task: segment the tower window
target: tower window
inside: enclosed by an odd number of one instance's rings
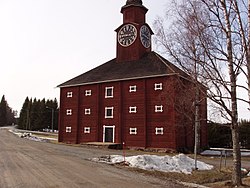
[[[84,132],[85,134],[89,134],[90,132],[90,127],[84,127]]]
[[[85,115],[90,115],[91,113],[91,109],[85,109]]]
[[[69,115],[67,116],[72,115],[72,109],[67,109],[66,111],[66,115]]]
[[[85,90],[85,96],[91,96],[92,92],[91,94],[91,90]]]
[[[66,127],[66,133],[71,133],[72,130],[71,127]]]
[[[162,90],[162,83],[155,83],[155,90]]]
[[[114,87],[106,87],[105,90],[105,98],[113,98],[113,93]]]
[[[163,105],[157,106],[156,104],[155,108],[155,112],[163,112]]]
[[[73,92],[67,92],[67,98],[72,98],[73,96]]]
[[[113,118],[113,115],[114,107],[106,107],[105,110],[105,118]]]
[[[162,127],[160,128],[155,128],[155,134],[158,135],[163,135],[164,133],[164,128]]]
[[[137,113],[137,107],[129,107],[129,113]]]
[[[137,128],[130,128],[129,130],[129,134],[132,135],[137,135]]]
[[[134,86],[130,86],[129,88],[129,92],[136,92],[137,88],[137,86],[135,84]]]

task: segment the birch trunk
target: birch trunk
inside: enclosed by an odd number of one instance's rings
[[[200,109],[199,100],[199,89],[198,84],[196,81],[196,85],[195,102],[195,143],[194,147],[195,163],[195,169],[198,169],[197,164],[197,154],[201,153],[200,152],[200,115],[199,111],[200,113],[199,107]]]
[[[236,75],[234,69],[233,53],[232,38],[232,33],[229,15],[227,11],[227,7],[226,2],[225,0],[220,0],[221,4],[223,8],[226,25],[226,29],[227,47],[227,57],[229,72],[231,88],[231,103],[232,107],[231,108],[231,130],[232,134],[233,150],[233,163],[232,182],[233,186],[238,186],[242,185],[241,174],[241,157],[239,141],[239,137],[238,118],[237,104],[236,85]]]
[[[250,106],[250,0],[248,0],[248,40],[247,51],[246,56],[247,54],[246,60],[247,58],[247,63],[248,79],[248,90],[249,104]]]

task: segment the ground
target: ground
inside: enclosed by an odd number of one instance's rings
[[[223,159],[222,162],[222,168],[220,171],[220,157],[212,157],[198,156],[199,160],[215,166],[214,170],[204,171],[196,171],[189,175],[178,173],[166,173],[154,171],[149,171],[132,168],[122,164],[114,165],[110,165],[94,162],[89,159],[109,155],[122,155],[124,151],[118,150],[101,149],[90,146],[69,145],[59,144],[53,141],[54,136],[49,136],[52,143],[37,142],[30,140],[21,138],[4,129],[0,129],[0,144],[1,148],[0,153],[0,187],[15,187],[19,188],[26,187],[75,187],[160,187],[183,187],[189,184],[178,184],[184,182],[194,183],[209,187],[228,187],[231,176],[230,168],[232,165],[232,157],[227,158],[226,167]],[[130,156],[146,154],[167,155],[164,153],[153,153],[127,150],[126,155]],[[250,170],[250,157],[242,157],[242,167],[246,169]],[[244,180],[244,185],[250,185],[250,178]],[[39,134],[35,136],[48,137],[48,135]],[[197,187],[197,185],[193,185],[190,187]]]
[[[185,186],[168,181],[142,173],[134,172],[126,168],[120,168],[110,165],[93,162],[88,159],[104,155],[121,154],[122,151],[99,149],[83,147],[74,147],[61,144],[56,144],[37,142],[26,139],[22,139],[15,135],[4,129],[0,129],[0,182],[1,188],[27,188],[31,187],[42,188],[61,188],[104,187],[145,187],[163,187],[180,188]]]

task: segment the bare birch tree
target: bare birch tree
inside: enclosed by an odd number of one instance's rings
[[[174,15],[172,27],[165,29],[164,20],[159,18],[155,23],[156,33],[156,42],[161,50],[165,51],[180,67],[193,76],[194,80],[201,82],[207,86],[207,95],[221,110],[221,115],[231,123],[231,127],[233,147],[233,159],[234,163],[233,167],[232,180],[232,185],[241,185],[241,160],[239,140],[238,117],[237,100],[248,101],[237,97],[237,88],[240,87],[244,88],[244,86],[237,85],[237,77],[242,71],[248,78],[248,73],[244,71],[244,65],[249,65],[245,63],[248,56],[247,50],[249,50],[246,34],[246,23],[244,19],[245,15],[240,7],[246,7],[243,0],[199,0],[187,0],[178,5],[174,0],[175,7],[172,10]]]
[[[250,0],[248,0],[248,42],[246,44],[247,50],[246,48],[247,53],[246,55],[247,59],[247,63],[248,77],[248,92],[249,102],[250,100]]]

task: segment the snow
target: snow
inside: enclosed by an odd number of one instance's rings
[[[28,133],[24,132],[25,133],[18,132],[11,130],[8,131],[11,132],[21,138],[24,138],[38,142],[47,142],[47,140],[42,138],[37,137],[32,135],[32,133]]]
[[[221,152],[220,151],[206,150],[202,152],[201,155],[214,156],[220,156],[221,154]]]
[[[250,177],[250,172],[246,175]]]
[[[151,170],[167,172],[176,172],[180,173],[191,174],[194,169],[195,160],[183,154],[182,154],[177,155],[172,157],[167,155],[166,156],[146,155],[140,155],[127,157],[125,158],[126,162],[129,166],[146,170]],[[111,156],[107,156],[91,159],[94,161],[107,163],[112,164],[121,163],[124,161],[124,157],[119,155],[109,155]],[[198,170],[210,170],[214,167],[203,162],[197,161],[197,164]]]
[[[241,152],[241,156],[248,157],[246,156],[250,156],[250,152]]]
[[[211,150],[206,150],[202,152],[201,155],[208,156],[219,156],[221,155],[221,151]],[[242,151],[241,154],[241,156],[248,157],[246,156],[250,156],[250,150],[249,152],[247,151]],[[232,155],[232,151],[228,151],[226,152],[227,156],[231,156]],[[225,155],[225,151],[222,150],[222,154],[223,156]]]

